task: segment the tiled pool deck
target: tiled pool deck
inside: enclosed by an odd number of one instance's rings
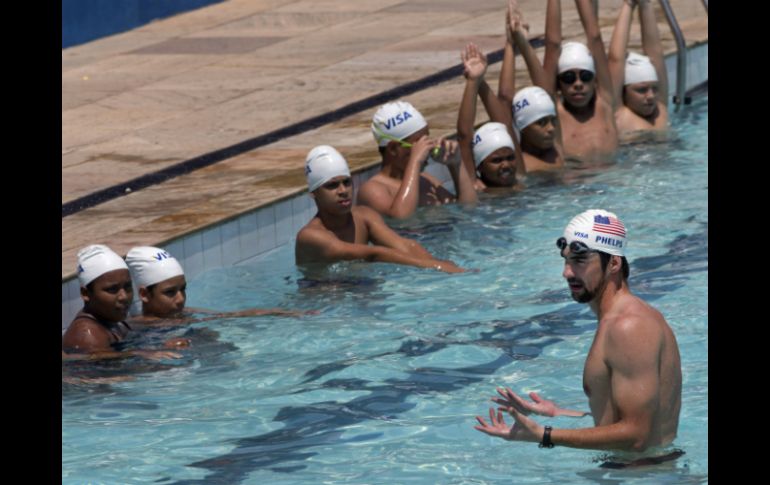
[[[458,64],[460,50],[471,40],[488,53],[502,48],[505,0],[299,0],[232,0],[156,22],[128,32],[62,50],[62,205],[98,191],[297,123],[419,79]],[[369,128],[376,106],[163,182],[62,217],[62,330],[81,306],[75,272],[77,250],[88,244],[103,243],[124,255],[134,245],[164,246],[179,259],[190,279],[207,269],[238,264],[290,241],[315,212],[310,198],[305,196],[304,155],[316,144],[331,144],[340,150],[356,173],[356,185],[370,175],[379,159]],[[701,0],[670,0],[690,48],[688,79],[689,86],[708,78],[708,20]],[[453,134],[464,81],[460,76],[406,96],[428,119],[432,134]],[[519,0],[534,37],[543,33],[545,1]],[[573,3],[563,2],[563,39],[585,39]],[[600,0],[599,17],[604,40],[608,43],[621,0]],[[661,10],[657,12],[666,53],[675,53],[675,42]],[[489,67],[487,80],[495,89],[500,67],[500,62]],[[629,46],[640,49],[640,35],[636,19]],[[530,84],[525,69],[518,69],[517,87]],[[675,58],[669,57],[669,77],[673,87]],[[480,102],[477,123],[487,119]]]

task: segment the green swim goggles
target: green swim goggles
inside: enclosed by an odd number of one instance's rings
[[[403,148],[412,148],[413,144],[402,140],[396,137],[383,132],[374,125],[373,126],[374,130],[382,137],[390,140],[398,142]],[[435,159],[440,155],[441,149],[440,147],[435,147],[431,150],[430,155]]]

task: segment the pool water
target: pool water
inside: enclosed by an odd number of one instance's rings
[[[417,239],[433,254],[480,271],[452,275],[392,264],[337,263],[323,275],[306,276],[293,265],[293,244],[281,247],[265,258],[239,266],[206,272],[188,284],[188,305],[223,310],[277,306],[288,309],[319,309],[321,314],[295,318],[268,317],[229,319],[195,324],[162,336],[189,334],[196,342],[179,362],[143,363],[134,381],[97,385],[62,385],[62,483],[249,484],[346,483],[350,484],[621,483],[706,483],[708,479],[708,97],[673,116],[674,133],[670,142],[623,147],[616,167],[578,173],[571,185],[529,181],[530,189],[514,195],[484,196],[474,210],[455,206],[421,209],[413,219],[393,225],[404,235]],[[591,207],[617,212],[629,231],[630,289],[662,311],[677,335],[682,358],[683,395],[677,446],[687,454],[671,464],[628,470],[599,469],[603,452],[557,447],[548,451],[530,443],[511,443],[474,431],[475,415],[486,416],[496,386],[505,385],[522,392],[535,391],[565,407],[588,410],[582,387],[582,367],[597,323],[587,306],[574,303],[561,276],[562,262],[554,243],[571,217]],[[591,427],[591,418],[535,418],[556,427]],[[120,375],[131,362],[104,364],[104,371]]]

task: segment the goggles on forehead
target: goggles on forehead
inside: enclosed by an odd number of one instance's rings
[[[392,135],[385,133],[381,130],[375,125],[374,128],[377,133],[382,137],[390,140],[398,142],[403,148],[412,148],[413,144],[402,140]],[[431,151],[431,155],[435,158],[439,156],[440,152],[440,147],[434,147]]]

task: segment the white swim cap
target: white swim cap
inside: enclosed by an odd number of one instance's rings
[[[503,147],[508,147],[514,150],[514,144],[506,128],[502,123],[496,122],[487,122],[475,132],[474,138],[472,143],[475,166],[478,167],[488,155]]]
[[[536,86],[531,86],[519,90],[514,97],[512,107],[515,126],[519,131],[546,116],[556,116],[555,106],[551,97],[544,89]]]
[[[624,256],[626,245],[626,232],[624,224],[619,220],[615,214],[604,210],[591,209],[584,212],[574,217],[565,228],[563,235],[568,244],[574,241],[582,242],[592,249],[613,255]]]
[[[82,249],[77,253],[78,261],[77,272],[81,287],[84,287],[100,276],[108,272],[120,269],[129,269],[125,261],[108,247],[104,245],[95,244],[97,245],[90,245]]]
[[[561,47],[561,53],[558,62],[558,73],[560,74],[565,71],[573,69],[584,69],[595,73],[594,61],[588,49],[584,44],[577,42],[564,42]]]
[[[636,53],[630,52],[626,58],[625,69],[625,76],[624,85],[626,85],[643,82],[658,82],[658,77],[655,68],[648,57]]]
[[[346,161],[342,155],[334,148],[327,145],[320,145],[312,149],[308,154],[306,158],[305,169],[309,191],[312,192],[331,179],[338,176],[350,176],[350,171]]]
[[[373,117],[372,128],[372,132],[375,139],[380,147],[386,146],[391,139],[382,134],[391,136],[396,139],[402,140],[427,126],[427,122],[418,110],[409,103],[402,101],[397,101],[384,104],[379,108]]]
[[[148,287],[174,277],[184,275],[183,269],[178,261],[166,251],[160,248],[154,247],[134,247],[127,254],[126,259],[134,282],[137,287]]]

